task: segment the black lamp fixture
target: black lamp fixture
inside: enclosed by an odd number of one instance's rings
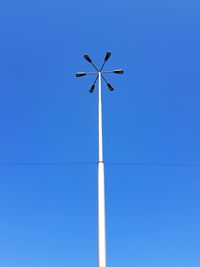
[[[123,74],[124,72],[124,70],[123,69],[119,69],[111,71],[102,71],[104,67],[104,66],[110,57],[111,56],[111,52],[106,52],[104,59],[103,64],[102,64],[100,69],[96,67],[97,66],[93,63],[91,58],[86,54],[84,55],[84,59],[87,61],[94,67],[95,71],[96,72],[78,72],[76,73],[76,77],[82,77],[84,76],[93,74],[96,75],[95,81],[93,83],[89,90],[90,93],[93,93],[95,88],[95,85],[97,81],[99,76],[101,76],[104,81],[106,82],[107,86],[111,92],[112,90],[113,92],[114,88],[105,78],[104,75],[109,74],[113,74],[111,73],[118,74]]]
[[[86,75],[86,72],[77,72],[76,75],[76,77],[81,77]]]
[[[124,70],[120,69],[116,70],[114,70],[113,73],[118,74],[123,74],[124,72]]]
[[[112,91],[114,90],[113,86],[109,83],[107,83],[108,88]]]
[[[95,84],[93,84],[90,89],[89,92],[92,93],[93,93],[95,86]]]
[[[110,52],[107,52],[105,56],[105,59],[104,60],[106,61],[110,58],[111,54]]]
[[[92,63],[92,61],[90,57],[86,54],[85,53],[84,58],[90,63]]]

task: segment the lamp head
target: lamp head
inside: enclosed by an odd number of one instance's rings
[[[76,77],[81,77],[86,75],[86,72],[77,72],[76,75]]]
[[[114,70],[113,73],[118,74],[123,74],[124,72],[124,70],[120,69],[116,70]]]
[[[93,84],[90,89],[89,92],[92,93],[93,93],[95,86],[94,84]]]
[[[110,52],[107,52],[104,59],[106,61],[110,58],[111,54]]]
[[[86,54],[85,53],[84,58],[90,63],[92,63],[92,61],[88,55]]]
[[[114,89],[110,83],[107,83],[108,88],[112,91],[114,90]]]

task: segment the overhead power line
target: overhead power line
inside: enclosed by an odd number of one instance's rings
[[[68,161],[60,161],[56,162],[14,162],[0,163],[0,167],[13,167],[17,166],[21,167],[42,166],[58,166],[77,165],[97,165],[97,162],[86,162],[76,161],[72,162]],[[106,166],[107,165],[126,166],[145,167],[200,167],[200,163],[156,163],[133,162],[104,162]]]

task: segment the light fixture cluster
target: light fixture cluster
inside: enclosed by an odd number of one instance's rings
[[[93,66],[96,71],[97,72],[78,72],[76,73],[76,77],[82,77],[88,75],[94,74],[97,75],[95,80],[91,87],[90,86],[89,92],[92,93],[93,93],[94,89],[95,89],[95,85],[98,79],[99,74],[101,74],[101,76],[106,83],[108,88],[112,91],[114,90],[113,86],[105,79],[104,74],[114,73],[115,74],[123,74],[125,70],[119,69],[111,71],[102,71],[104,67],[106,62],[107,62],[111,55],[111,53],[109,52],[107,52],[104,58],[104,61],[100,69],[98,69],[91,59],[86,53],[84,56],[85,60],[86,60]]]

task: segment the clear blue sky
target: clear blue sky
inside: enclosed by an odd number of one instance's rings
[[[200,233],[200,166],[159,166],[159,164],[200,164],[200,71],[200,4],[198,0],[138,1],[124,0],[81,1],[13,0],[2,0],[0,7],[0,191],[0,267],[93,267],[97,265],[97,166],[97,92],[91,95],[88,91],[92,81],[90,78],[76,79],[74,75],[76,71],[92,70],[83,58],[83,54],[88,52],[97,64],[101,63],[106,51],[112,51],[112,56],[105,69],[125,68],[125,75],[109,77],[116,91],[111,92],[104,86],[103,90],[104,134],[104,146],[107,211],[107,267],[200,267]],[[87,162],[92,164],[53,166],[6,166],[2,164],[29,163],[32,162]],[[112,165],[108,162],[158,164],[154,166]]]

